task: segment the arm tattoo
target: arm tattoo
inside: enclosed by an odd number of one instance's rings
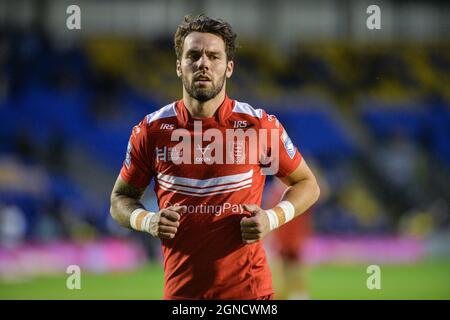
[[[119,177],[117,180],[111,195],[111,209],[110,209],[112,217],[121,225],[125,227],[130,227],[130,216],[133,211],[138,208],[145,208],[140,201],[145,189],[138,189],[126,183]]]

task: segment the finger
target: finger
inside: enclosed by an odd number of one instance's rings
[[[244,240],[248,240],[261,239],[261,238],[260,234],[248,233],[242,233],[242,239]]]
[[[162,239],[173,239],[175,236],[175,234],[173,233],[158,233],[158,237]]]
[[[168,226],[160,225],[158,230],[159,230],[160,233],[171,233],[175,234],[177,232],[177,228],[172,226]]]
[[[168,209],[163,209],[161,212],[161,216],[167,218],[167,219],[175,222],[180,220],[180,214],[178,212]]]
[[[259,206],[258,206],[255,204],[244,204],[243,206],[245,210],[249,211],[250,212],[258,212],[256,211],[260,210]]]
[[[257,220],[252,218],[248,218],[244,217],[245,218],[242,218],[240,222],[241,228],[244,227],[256,227],[258,224]]]
[[[258,229],[260,228],[254,227],[241,227],[241,233],[250,233],[255,234],[260,233],[262,232]]]
[[[186,209],[187,211],[187,206],[185,205],[179,206],[181,205],[172,205],[174,206],[170,206],[166,208],[165,209],[181,213],[185,213]]]
[[[162,226],[167,226],[174,227],[178,228],[180,223],[178,222],[180,221],[172,221],[167,218],[163,216],[160,218],[159,225]]]
[[[181,214],[183,214],[187,212],[187,206],[183,205],[184,206],[174,206],[171,208],[170,209],[177,212]]]

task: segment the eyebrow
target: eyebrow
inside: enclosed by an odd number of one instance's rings
[[[186,53],[186,55],[194,53],[199,53],[203,50],[195,49],[189,49]],[[208,54],[219,55],[222,53],[219,51],[213,51],[206,50],[204,51]]]

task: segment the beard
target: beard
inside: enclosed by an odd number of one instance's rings
[[[212,99],[218,95],[224,86],[226,77],[226,72],[224,74],[217,83],[211,79],[209,86],[204,87],[200,87],[196,84],[194,80],[190,82],[188,78],[182,75],[182,79],[183,85],[190,97],[202,102],[205,102]]]

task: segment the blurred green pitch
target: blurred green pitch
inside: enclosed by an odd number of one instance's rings
[[[366,271],[367,265],[322,265],[311,268],[307,274],[312,299],[450,299],[450,261],[426,261],[413,265],[381,265],[381,290],[370,290],[365,286],[368,275]],[[132,272],[100,274],[86,274],[82,273],[80,290],[67,290],[66,285],[67,274],[37,278],[30,280],[0,281],[0,299],[161,299],[162,295],[163,277],[161,265],[149,264],[148,266]]]

